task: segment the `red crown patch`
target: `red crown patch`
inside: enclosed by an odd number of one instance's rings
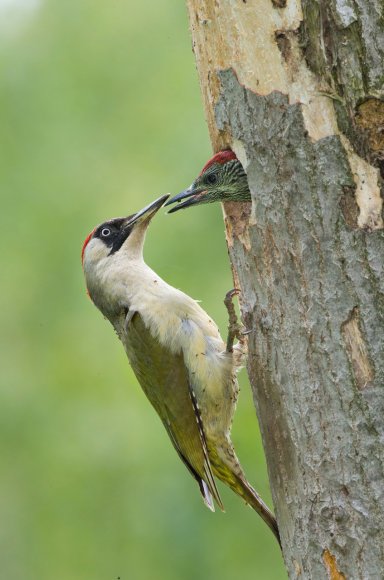
[[[201,176],[211,165],[212,165],[216,163],[223,164],[224,164],[231,160],[237,159],[236,155],[235,154],[232,150],[224,150],[215,154],[205,165],[200,173]]]

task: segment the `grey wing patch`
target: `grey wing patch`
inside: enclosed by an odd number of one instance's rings
[[[189,376],[182,352],[175,354],[159,342],[145,325],[141,315],[135,311],[129,322],[129,328],[123,340],[124,345],[133,370],[144,392],[161,419],[176,450],[185,465],[197,481],[205,503],[209,508],[213,510],[213,497],[223,510],[222,504],[212,473],[200,411],[190,383]]]
[[[168,424],[168,427],[165,425],[166,429],[171,440],[180,458],[191,474],[197,482],[199,486],[201,494],[205,504],[211,511],[215,511],[212,495],[207,485],[203,479],[198,475],[186,458],[182,453],[179,447],[176,439],[174,438],[172,430]]]
[[[204,455],[204,473],[206,477],[209,487],[214,498],[218,504],[221,510],[224,511],[224,507],[213,476],[212,470],[209,458],[208,451],[204,429],[201,414],[195,394],[190,384],[189,385],[189,392],[191,400],[195,414],[198,427],[202,444]]]

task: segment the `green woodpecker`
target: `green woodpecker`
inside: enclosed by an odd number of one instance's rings
[[[251,197],[246,174],[241,164],[234,153],[230,150],[224,150],[214,155],[206,164],[197,178],[193,182],[190,187],[170,199],[165,205],[169,205],[173,203],[179,204],[169,210],[169,213],[194,205],[216,202],[233,201],[251,202]]]
[[[169,285],[147,266],[143,258],[143,245],[148,224],[169,196],[165,195],[130,217],[109,220],[96,227],[85,240],[82,251],[82,261],[88,293],[95,305],[111,323],[123,344],[133,370],[146,395],[160,417],[179,456],[197,482],[206,505],[214,512],[214,500],[222,510],[223,506],[214,478],[216,476],[232,489],[260,514],[279,540],[279,535],[275,517],[247,481],[235,453],[230,437],[230,431],[238,393],[236,371],[242,363],[242,352],[238,344],[232,349],[233,339],[229,340],[227,349],[214,322],[195,300]]]

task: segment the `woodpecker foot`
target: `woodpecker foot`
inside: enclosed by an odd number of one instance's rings
[[[224,300],[224,301],[228,314],[229,321],[228,328],[228,335],[227,339],[226,350],[228,353],[232,353],[233,351],[234,340],[237,338],[240,342],[243,337],[242,326],[239,324],[234,305],[233,301],[233,297],[241,292],[239,289],[233,289],[227,293]]]

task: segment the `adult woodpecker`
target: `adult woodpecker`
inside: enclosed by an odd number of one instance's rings
[[[197,482],[206,505],[214,512],[214,499],[222,510],[223,506],[214,478],[216,476],[230,487],[260,514],[279,540],[279,535],[275,517],[247,481],[235,453],[230,437],[230,431],[238,393],[238,386],[235,374],[241,363],[241,349],[233,346],[233,328],[226,347],[214,322],[195,300],[164,282],[143,260],[143,248],[146,231],[150,221],[169,196],[164,195],[132,216],[108,220],[97,227],[87,236],[82,249],[82,261],[88,293],[95,305],[111,323],[123,344],[134,372],[146,395],[160,417],[171,440],[181,459]]]
[[[215,202],[218,201],[234,201],[251,202],[251,197],[246,174],[241,164],[232,150],[224,150],[214,155],[205,165],[199,175],[193,182],[190,187],[168,200],[165,205],[169,205],[175,203],[179,204],[169,210],[170,213],[195,205]]]

